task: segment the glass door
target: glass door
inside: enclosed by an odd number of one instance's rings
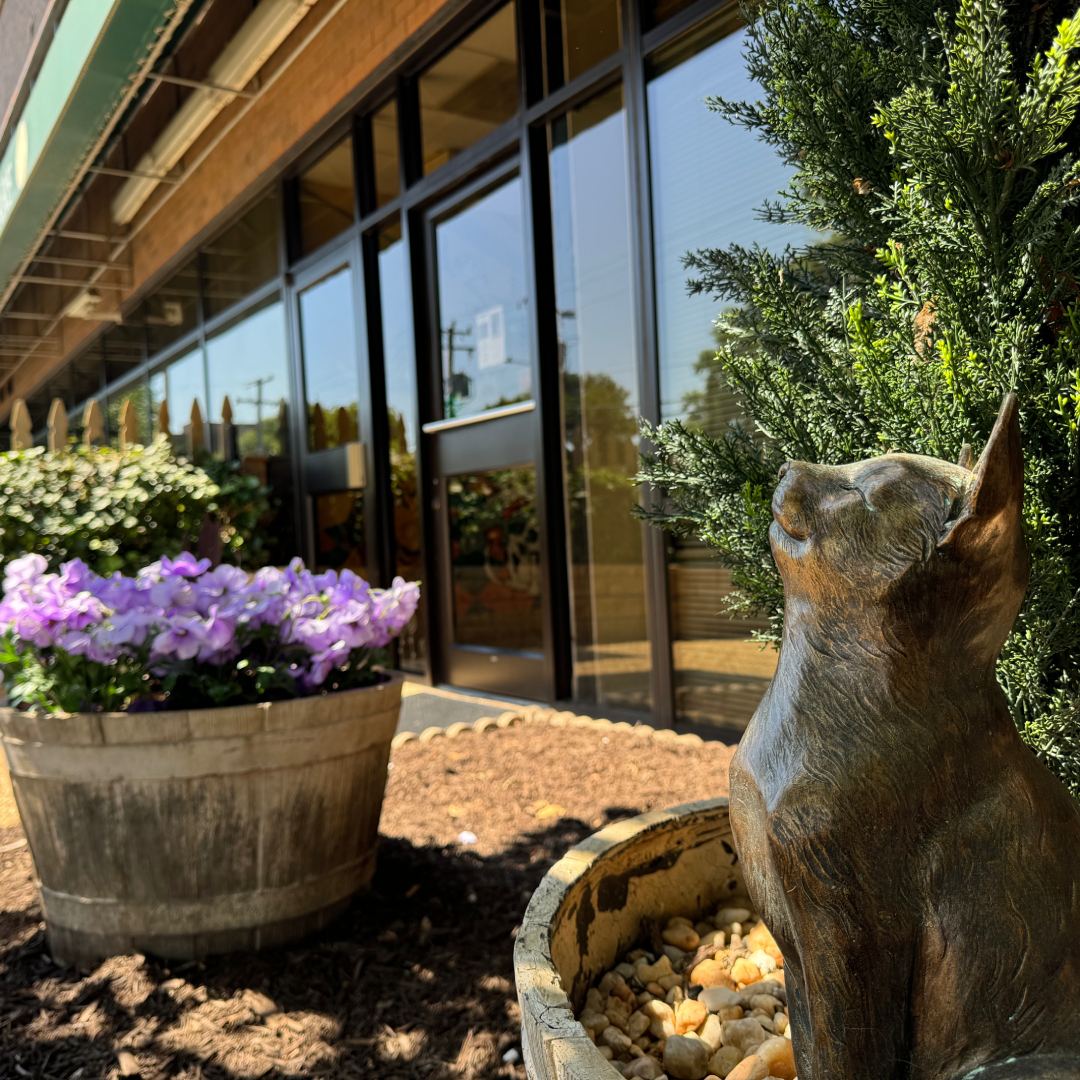
[[[370,390],[360,346],[362,339],[357,300],[361,283],[352,242],[296,277],[294,323],[300,367],[298,400],[304,402],[297,440],[302,449],[301,464],[308,501],[308,547],[314,567],[351,570],[374,580],[379,576],[374,566],[370,516],[366,511],[370,447]]]
[[[544,603],[541,577],[542,555],[538,511],[536,453],[538,436],[530,326],[532,320],[522,182],[517,172],[496,179],[452,205],[428,214],[428,238],[434,288],[431,346],[438,389],[437,418],[423,426],[433,470],[438,579],[428,593],[437,607],[441,660],[438,678],[454,684],[524,697],[546,697]]]

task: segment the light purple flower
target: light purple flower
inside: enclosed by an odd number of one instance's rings
[[[205,573],[212,565],[209,559],[197,559],[192,553],[184,551],[174,559],[163,557],[160,561],[160,573],[162,577],[176,577],[193,578]]]
[[[175,617],[168,621],[165,628],[154,638],[152,648],[152,659],[164,659],[193,660],[207,641],[203,621],[196,616],[185,615]]]
[[[6,565],[0,611],[0,634],[7,634],[19,651],[38,654],[46,668],[51,651],[118,668],[132,686],[131,703],[160,699],[170,693],[160,681],[166,672],[182,681],[185,672],[214,667],[222,672],[211,677],[240,680],[238,660],[253,664],[274,663],[303,694],[317,692],[337,669],[365,670],[368,651],[388,645],[413,616],[419,599],[419,585],[396,578],[389,589],[375,589],[350,570],[313,573],[297,558],[285,568],[265,567],[251,574],[232,566],[211,567],[209,562],[185,552],[144,567],[131,577],[116,573],[104,578],[76,559],[51,574],[41,556],[27,555]]]
[[[46,572],[48,564],[43,556],[36,554],[27,554],[7,563],[4,570],[4,592],[10,591],[20,585],[34,583]]]

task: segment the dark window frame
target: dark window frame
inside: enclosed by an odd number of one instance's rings
[[[425,216],[434,205],[461,197],[464,189],[515,161],[523,181],[528,250],[527,281],[536,305],[529,329],[534,360],[534,395],[541,413],[536,448],[538,507],[546,554],[544,578],[567,584],[548,591],[545,619],[550,688],[555,699],[569,695],[571,669],[568,572],[562,486],[558,372],[539,358],[553,355],[557,344],[546,137],[546,126],[561,113],[621,82],[628,128],[628,176],[632,288],[639,315],[638,389],[640,413],[651,421],[659,420],[660,404],[648,132],[646,63],[649,56],[734,5],[734,0],[698,0],[653,28],[645,29],[644,0],[619,0],[623,39],[619,49],[551,94],[544,95],[539,4],[532,0],[516,0],[520,94],[514,116],[429,175],[422,175],[418,77],[499,9],[506,0],[477,0],[436,21],[438,28],[390,73],[364,90],[344,116],[338,115],[279,174],[283,215],[277,275],[258,290],[210,318],[206,317],[201,258],[198,326],[91,397],[114,394],[198,346],[207,364],[206,339],[279,295],[286,308],[293,423],[291,450],[296,511],[303,522],[298,423],[303,405],[301,361],[296,352],[294,278],[352,245],[358,253],[359,297],[371,400],[370,443],[379,450],[370,461],[371,514],[382,522],[372,554],[375,566],[394,566],[394,541],[387,512],[391,507],[382,333],[376,238],[379,230],[399,221],[411,279],[420,424],[438,415],[439,355],[431,355],[429,309],[435,298]],[[348,134],[353,140],[355,221],[327,244],[299,258],[299,175]],[[653,721],[670,726],[675,716],[672,646],[665,543],[659,532],[643,525]],[[375,206],[371,116],[393,99],[398,107],[399,194],[379,208]],[[421,437],[417,463],[428,579],[435,573],[434,516],[430,504],[431,461]],[[437,636],[429,619],[426,643],[430,675],[439,669]],[[264,195],[263,188],[214,232],[220,232]],[[90,398],[71,409],[76,416]]]

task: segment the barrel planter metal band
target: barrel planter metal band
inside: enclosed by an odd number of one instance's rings
[[[17,802],[35,863],[51,949],[56,960],[86,965],[117,952],[141,951],[182,958],[281,944],[325,925],[372,876],[390,745],[397,725],[402,680],[395,676],[369,688],[254,706],[154,713],[41,716],[0,708],[0,726]]]
[[[641,939],[644,923],[690,912],[706,912],[745,890],[733,845],[726,799],[716,799],[634,817],[612,824],[580,843],[551,868],[532,897],[516,940],[514,962],[521,1019],[524,1060],[530,1080],[617,1080],[619,1074],[602,1056],[574,1015],[589,985]]]

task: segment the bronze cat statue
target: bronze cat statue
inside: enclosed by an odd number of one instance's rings
[[[1023,467],[1016,399],[1010,394],[974,469],[915,455],[891,454],[839,468],[790,461],[782,470],[772,504],[771,547],[786,590],[784,628],[777,672],[743,737],[731,767],[731,818],[751,897],[783,951],[799,1080],[1078,1080],[1080,1076],[1080,806],[1020,740],[995,677],[995,660],[1021,606],[1029,570],[1021,526]]]

